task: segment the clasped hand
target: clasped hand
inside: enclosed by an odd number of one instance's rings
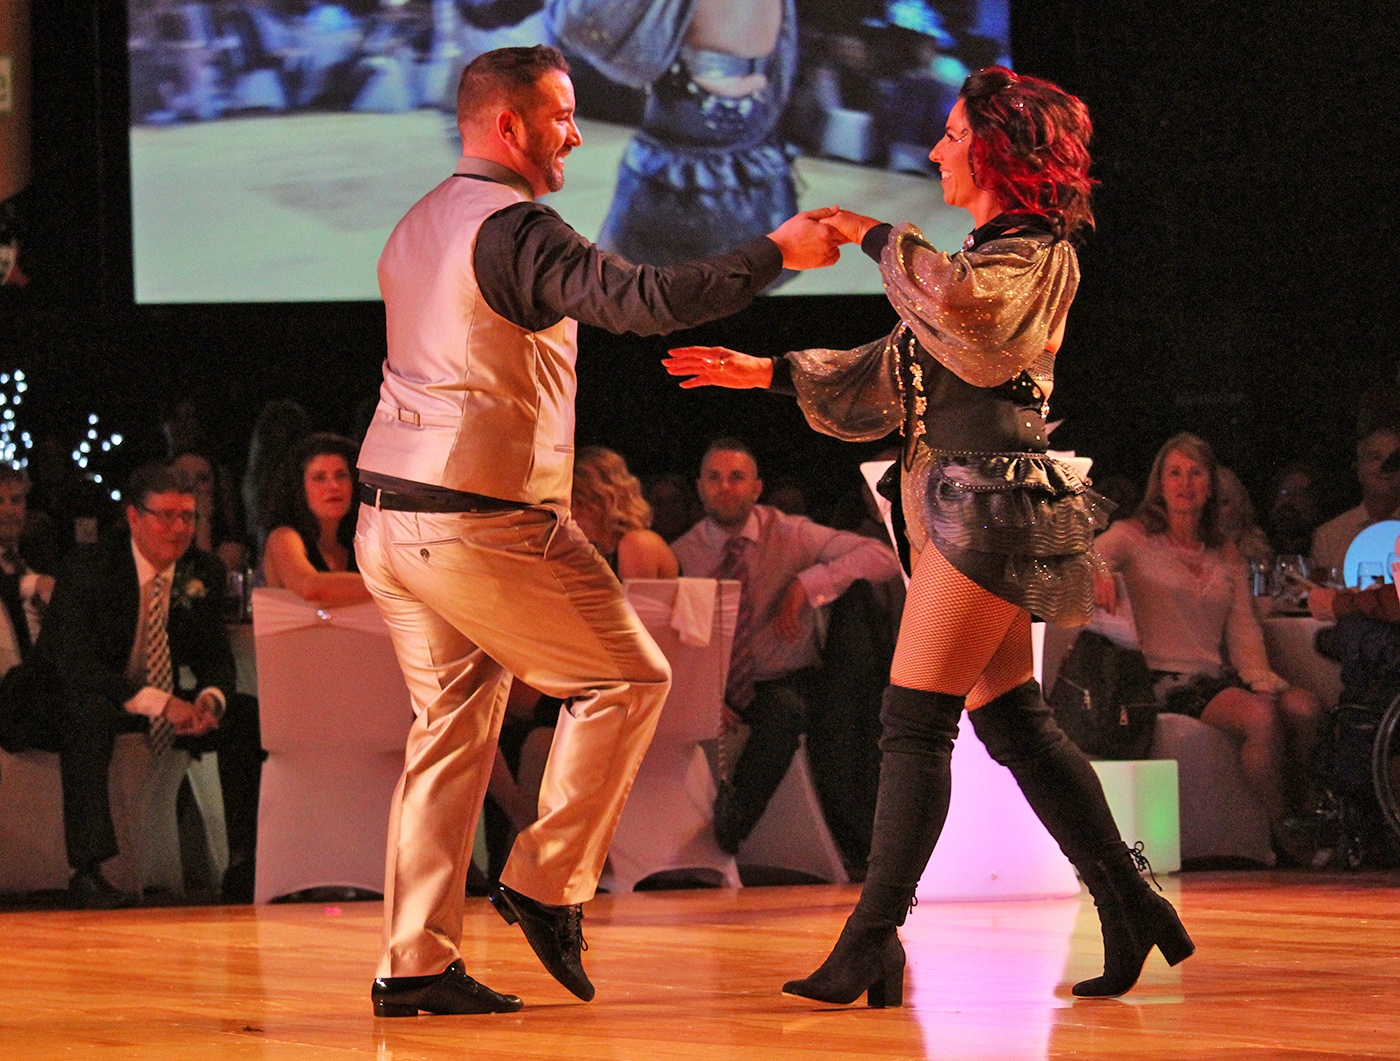
[[[841,245],[860,241],[872,226],[878,223],[874,219],[850,212],[833,205],[799,213],[786,221],[769,235],[782,252],[784,269],[799,270],[820,268],[832,265],[839,259]]]
[[[780,247],[785,268],[797,270],[824,267],[838,261],[840,246],[846,243],[860,242],[877,220],[833,206],[798,213],[786,221],[768,237]],[[766,388],[772,383],[773,363],[771,359],[755,357],[727,348],[692,346],[672,349],[662,363],[669,375],[686,377],[679,386],[687,389],[705,386],[718,386],[733,389]]]
[[[217,728],[219,724],[219,715],[203,696],[192,702],[173,696],[167,702],[164,712],[164,718],[173,726],[176,733],[181,736],[197,736]]]

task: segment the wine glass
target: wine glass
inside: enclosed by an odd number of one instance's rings
[[[1279,555],[1276,560],[1274,570],[1274,591],[1278,596],[1277,606],[1282,610],[1295,610],[1300,607],[1303,594],[1307,591],[1307,567],[1303,556],[1295,554]]]
[[[1357,564],[1357,588],[1365,589],[1377,584],[1383,584],[1385,580],[1385,566],[1379,561],[1362,561]]]

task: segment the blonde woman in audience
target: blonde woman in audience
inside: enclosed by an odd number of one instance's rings
[[[1306,781],[1317,739],[1320,703],[1312,691],[1292,687],[1271,669],[1247,584],[1244,560],[1221,526],[1220,472],[1212,448],[1197,436],[1182,432],[1166,442],[1154,460],[1143,501],[1132,518],[1116,522],[1095,542],[1098,553],[1124,577],[1142,650],[1154,676],[1157,699],[1165,710],[1194,717],[1229,734],[1238,744],[1242,771],[1273,823],[1276,846],[1297,861],[1308,861],[1301,839],[1288,828],[1291,795],[1295,805],[1305,797],[1304,784],[1295,784],[1291,793],[1285,780]],[[1111,610],[1117,607],[1110,581],[1104,583],[1100,603]]]
[[[356,522],[355,478],[356,443],[332,433],[315,433],[300,441],[287,456],[274,482],[265,519],[269,530],[263,558],[264,583],[271,588],[287,588],[309,601],[326,604],[350,604],[370,599],[354,561],[353,539]]]
[[[679,563],[665,540],[651,529],[652,509],[642,494],[641,485],[618,453],[602,447],[592,446],[580,449],[575,458],[571,508],[575,520],[588,538],[621,579],[671,579],[679,576]]]

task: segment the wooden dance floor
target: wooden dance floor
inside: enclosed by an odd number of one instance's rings
[[[8,1061],[78,1058],[338,1061],[349,1058],[664,1061],[668,1059],[1037,1059],[1042,1058],[1209,1059],[1400,1057],[1400,875],[1253,873],[1187,874],[1163,882],[1198,943],[1197,956],[1170,970],[1154,951],[1138,986],[1121,1000],[1073,1000],[1068,984],[1099,971],[1096,917],[1088,900],[922,904],[904,931],[910,966],[904,1009],[826,1006],[780,996],[782,981],[811,971],[833,940],[858,888],[822,886],[659,892],[600,898],[586,907],[587,966],[599,992],[593,1003],[581,1004],[544,974],[516,928],[508,928],[480,898],[468,901],[468,969],[494,988],[521,994],[527,1008],[511,1015],[375,1020],[368,992],[379,942],[380,904],[183,907],[99,913],[0,912],[0,1057]]]

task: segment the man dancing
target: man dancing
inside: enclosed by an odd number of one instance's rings
[[[378,265],[389,339],[379,403],[359,457],[362,504],[356,549],[361,571],[390,629],[416,713],[391,810],[385,896],[385,943],[371,997],[379,1016],[514,1011],[522,1002],[469,978],[460,957],[466,870],[512,675],[565,702],[541,788],[538,820],[519,835],[491,902],[509,923],[518,923],[547,970],[580,999],[595,993],[582,965],[581,903],[592,897],[620,814],[670,685],[667,662],[624,601],[620,585],[569,514],[578,320],[612,331],[659,335],[741,310],[785,268],[811,268],[835,262],[841,236],[820,221],[830,209],[799,215],[729,254],[668,268],[636,266],[596,248],[535,198],[563,187],[565,158],[580,142],[567,63],[554,48],[539,46],[486,52],[462,71],[457,118],[464,151],[454,173],[411,208],[392,233]]]

